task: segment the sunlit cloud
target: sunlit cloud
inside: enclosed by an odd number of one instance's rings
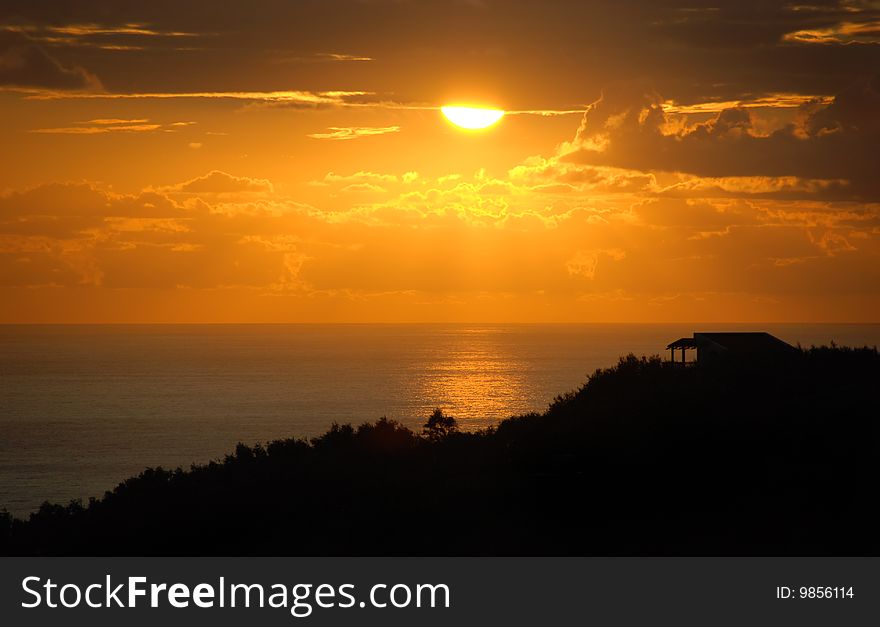
[[[19,34],[37,43],[51,47],[91,48],[100,50],[111,51],[138,52],[160,43],[184,38],[193,39],[212,34],[159,29],[144,23],[109,24],[87,23],[75,23],[64,25],[11,24],[0,25],[0,31]],[[194,49],[194,46],[180,46],[174,43],[170,48],[178,51]]]
[[[133,92],[129,93],[111,92],[79,92],[17,89],[28,99],[45,100],[110,100],[151,99],[164,100],[181,99],[238,100],[270,106],[317,107],[326,107],[410,111],[441,111],[442,105],[396,102],[392,100],[382,100],[377,92],[359,90],[306,91],[232,91],[206,92]],[[529,109],[505,111],[505,115],[517,116],[555,117],[559,116],[582,115],[585,108],[575,109]],[[338,131],[348,127],[333,127]]]
[[[398,182],[398,177],[393,174],[371,172],[362,170],[348,175],[341,175],[331,171],[327,173],[319,183],[325,184],[336,183],[348,184],[354,182],[366,181],[392,182]]]
[[[818,102],[809,101],[797,109],[798,115],[786,124],[769,129],[762,126],[755,108],[738,106],[722,109],[707,119],[691,121],[664,108],[662,97],[635,84],[608,92],[587,110],[575,141],[565,146],[559,159],[580,165],[609,166],[632,170],[683,173],[731,181],[740,176],[746,189],[757,180],[765,185],[770,181],[794,191],[793,181],[797,180],[802,194],[872,201],[880,197],[877,179],[878,153],[875,147],[880,136],[875,113],[880,102],[877,80],[865,80],[850,86],[832,99]],[[848,155],[845,160],[836,155]]]
[[[80,37],[103,35],[129,35],[151,37],[194,37],[204,35],[201,33],[163,30],[152,28],[148,24],[140,23],[133,23],[114,25],[92,24],[73,24],[57,26],[53,25],[9,24],[0,26],[0,30],[25,33],[37,36],[44,33],[50,33]]]
[[[362,171],[347,175],[328,174],[330,185],[361,186],[362,193],[349,195],[350,208],[329,212],[299,204],[281,194],[266,180],[214,171],[170,187],[121,195],[87,184],[45,186],[0,197],[0,270],[16,269],[16,284],[32,286],[82,286],[163,290],[248,288],[255,294],[284,293],[313,298],[337,298],[367,306],[396,298],[400,303],[450,301],[471,303],[475,297],[533,304],[536,293],[553,294],[563,302],[665,307],[702,301],[736,303],[741,298],[781,299],[773,290],[789,289],[793,282],[810,281],[811,289],[839,289],[830,267],[856,268],[876,253],[878,242],[870,231],[880,218],[880,208],[768,201],[647,199],[633,206],[631,196],[622,193],[616,209],[578,207],[578,197],[550,209],[548,196],[535,196],[527,185],[481,173],[425,179],[416,191],[405,191],[406,175]],[[437,241],[455,243],[455,254],[437,254]],[[364,203],[380,186],[388,198],[380,203]],[[717,294],[717,273],[726,276],[727,296]],[[754,293],[752,274],[760,269],[763,293]],[[688,289],[681,291],[681,272],[689,270]]]
[[[112,118],[97,118],[82,122],[83,124],[98,125],[109,125],[132,124],[140,124],[147,123],[149,119],[134,119]]]
[[[155,131],[161,128],[162,124],[114,124],[110,125],[86,126],[59,127],[34,129],[28,132],[42,134],[63,134],[88,135],[110,133],[131,133],[150,132]]]
[[[570,275],[581,276],[591,280],[595,278],[599,267],[600,259],[615,261],[623,260],[626,256],[626,251],[619,249],[614,248],[610,249],[579,250],[565,263],[566,269]]]
[[[87,121],[79,122],[75,125],[63,127],[48,127],[29,130],[30,133],[49,134],[92,135],[110,133],[142,133],[160,131],[172,133],[196,123],[194,122],[176,122],[169,124],[155,123],[146,118],[129,119],[125,118],[96,118]]]
[[[582,115],[584,111],[585,107],[581,107],[576,109],[543,109],[521,110],[515,110],[505,111],[505,115],[510,116],[527,116],[552,117],[574,115]]]
[[[668,113],[690,114],[711,113],[718,113],[726,109],[735,108],[773,108],[780,109],[795,108],[810,104],[817,104],[826,105],[833,101],[833,96],[821,95],[778,93],[754,98],[731,101],[713,101],[698,103],[682,104],[669,99],[662,103],[662,110]]]
[[[342,191],[348,193],[385,193],[386,191],[383,187],[370,183],[363,182],[365,183],[353,183],[342,188]]]
[[[867,22],[843,22],[830,27],[798,30],[784,35],[783,41],[795,43],[810,44],[840,45],[857,44],[880,44],[880,21],[869,21]]]
[[[321,92],[299,91],[232,91],[210,92],[146,92],[124,93],[98,92],[69,92],[36,91],[27,94],[27,98],[40,100],[73,99],[99,100],[158,99],[223,99],[311,105],[355,105],[347,101],[348,98],[373,95],[373,92],[363,91],[329,91]]]
[[[196,194],[205,193],[216,194],[255,193],[274,192],[274,187],[270,180],[243,176],[235,176],[219,170],[214,170],[204,175],[197,177],[171,187],[161,188],[162,192],[182,192]]]
[[[329,127],[328,132],[307,134],[308,137],[316,139],[339,140],[348,140],[400,132],[401,126],[390,126],[388,127]]]
[[[373,57],[367,55],[332,52],[318,52],[311,54],[291,54],[286,50],[272,50],[267,52],[267,60],[272,63],[281,64],[297,64],[330,63],[336,62],[345,63],[359,63],[376,61]]]
[[[137,51],[146,49],[146,44],[132,43],[139,39],[194,38],[206,36],[210,33],[200,33],[155,29],[146,24],[130,23],[117,25],[88,24],[50,25],[18,24],[0,25],[0,31],[23,34],[33,41],[50,46],[63,46],[93,48],[112,51]],[[180,50],[184,49],[173,45],[173,49]],[[128,43],[119,43],[127,39]]]
[[[368,56],[348,54],[332,53],[319,53],[314,56],[320,59],[324,59],[334,61],[351,61],[360,62],[373,61],[374,59]]]

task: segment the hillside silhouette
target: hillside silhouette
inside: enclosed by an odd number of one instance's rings
[[[628,355],[612,368],[597,370],[579,390],[557,397],[545,413],[513,417],[480,432],[461,432],[453,419],[437,409],[418,433],[385,418],[358,426],[337,425],[311,441],[291,438],[254,446],[239,444],[225,459],[184,470],[149,469],[88,504],[44,505],[25,521],[0,514],[0,552],[6,554],[233,555],[876,555],[880,546],[876,529],[877,383],[880,379],[880,354],[875,350],[832,347],[801,350],[774,359],[748,360],[727,359],[695,367]]]

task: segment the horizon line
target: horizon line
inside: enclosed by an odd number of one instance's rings
[[[267,326],[322,325],[326,326],[381,325],[503,325],[507,326],[546,325],[662,325],[800,325],[880,325],[879,321],[656,321],[648,322],[626,321],[295,321],[291,322],[237,321],[218,322],[214,321],[194,322],[77,322],[0,322],[0,326]]]

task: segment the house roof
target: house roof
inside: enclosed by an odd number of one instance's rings
[[[694,333],[694,339],[698,344],[710,342],[719,346],[733,354],[743,354],[761,352],[766,353],[771,352],[775,353],[792,351],[797,350],[787,343],[766,332],[711,332],[707,333]]]
[[[691,348],[697,348],[697,340],[693,337],[683,337],[667,345],[666,349]]]
[[[667,345],[666,349],[693,349],[710,344],[715,345],[732,354],[743,354],[761,352],[766,353],[770,352],[774,353],[794,351],[794,347],[766,332],[699,332],[690,337],[683,337]]]

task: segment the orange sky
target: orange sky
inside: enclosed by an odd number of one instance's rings
[[[880,298],[880,77],[880,9],[872,2],[771,3],[555,2],[335,0],[318,2],[179,3],[87,2],[8,2],[0,10],[0,191],[0,322],[595,321],[878,321]],[[488,105],[509,111],[500,123],[481,132],[464,131],[445,120],[437,108],[448,103]]]

